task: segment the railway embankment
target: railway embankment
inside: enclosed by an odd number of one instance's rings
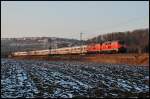
[[[19,59],[27,59],[32,60],[30,59],[36,60],[40,60],[55,61],[76,61],[89,62],[104,63],[119,64],[129,64],[133,65],[131,64],[136,65],[148,65],[149,67],[149,54],[145,53],[146,54],[104,54],[88,55],[69,55],[53,56],[47,56],[49,55],[45,56],[24,56],[14,57],[12,58]]]
[[[106,63],[121,64],[127,64],[142,65],[149,65],[149,54],[110,54],[112,55],[106,54],[101,54],[103,55],[98,55],[86,57],[85,60],[95,62],[102,63]]]

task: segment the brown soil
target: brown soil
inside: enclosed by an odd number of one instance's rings
[[[107,63],[122,64],[127,64],[142,65],[149,65],[149,54],[115,54],[107,55],[109,54],[105,55],[107,54],[103,55],[100,55],[88,57],[85,59],[88,60],[95,62]]]
[[[72,61],[77,60],[75,61],[90,62],[106,63],[121,64],[127,64],[142,65],[148,65],[149,67],[149,54],[99,54],[97,55],[70,55],[56,56],[58,57],[52,56],[53,57],[45,56],[28,56],[14,57],[12,58],[19,59],[34,59],[43,60],[54,61],[58,61],[63,60],[63,61],[67,60]]]

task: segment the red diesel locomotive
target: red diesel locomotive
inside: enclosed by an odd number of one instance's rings
[[[87,45],[87,53],[121,53],[126,52],[126,46],[123,41],[107,41],[109,42],[105,42],[100,44],[91,44]]]

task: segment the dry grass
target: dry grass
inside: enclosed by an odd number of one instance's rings
[[[41,60],[56,61],[63,61],[61,60],[66,61],[66,60],[69,61],[67,60],[71,61],[75,61],[90,62],[106,63],[119,64],[124,64],[139,65],[148,65],[149,67],[149,54],[145,53],[147,54],[107,54],[91,55],[80,55],[82,56],[78,55],[63,55],[58,57],[42,56],[25,56],[15,57],[13,58],[20,59],[28,59]]]

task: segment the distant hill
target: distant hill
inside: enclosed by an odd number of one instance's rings
[[[149,52],[149,30],[148,28],[146,29],[139,29],[131,31],[121,32],[117,32],[109,33],[102,35],[100,35],[91,39],[87,40],[87,43],[99,43],[107,41],[119,40],[123,40],[128,47],[128,52],[131,53],[136,52],[134,53],[141,52]]]
[[[6,56],[12,52],[17,51],[23,51],[38,50],[47,49],[51,48],[52,49],[64,47],[75,46],[80,45],[80,41],[79,40],[71,39],[62,38],[50,37],[25,37],[23,38],[1,38],[1,56]]]

